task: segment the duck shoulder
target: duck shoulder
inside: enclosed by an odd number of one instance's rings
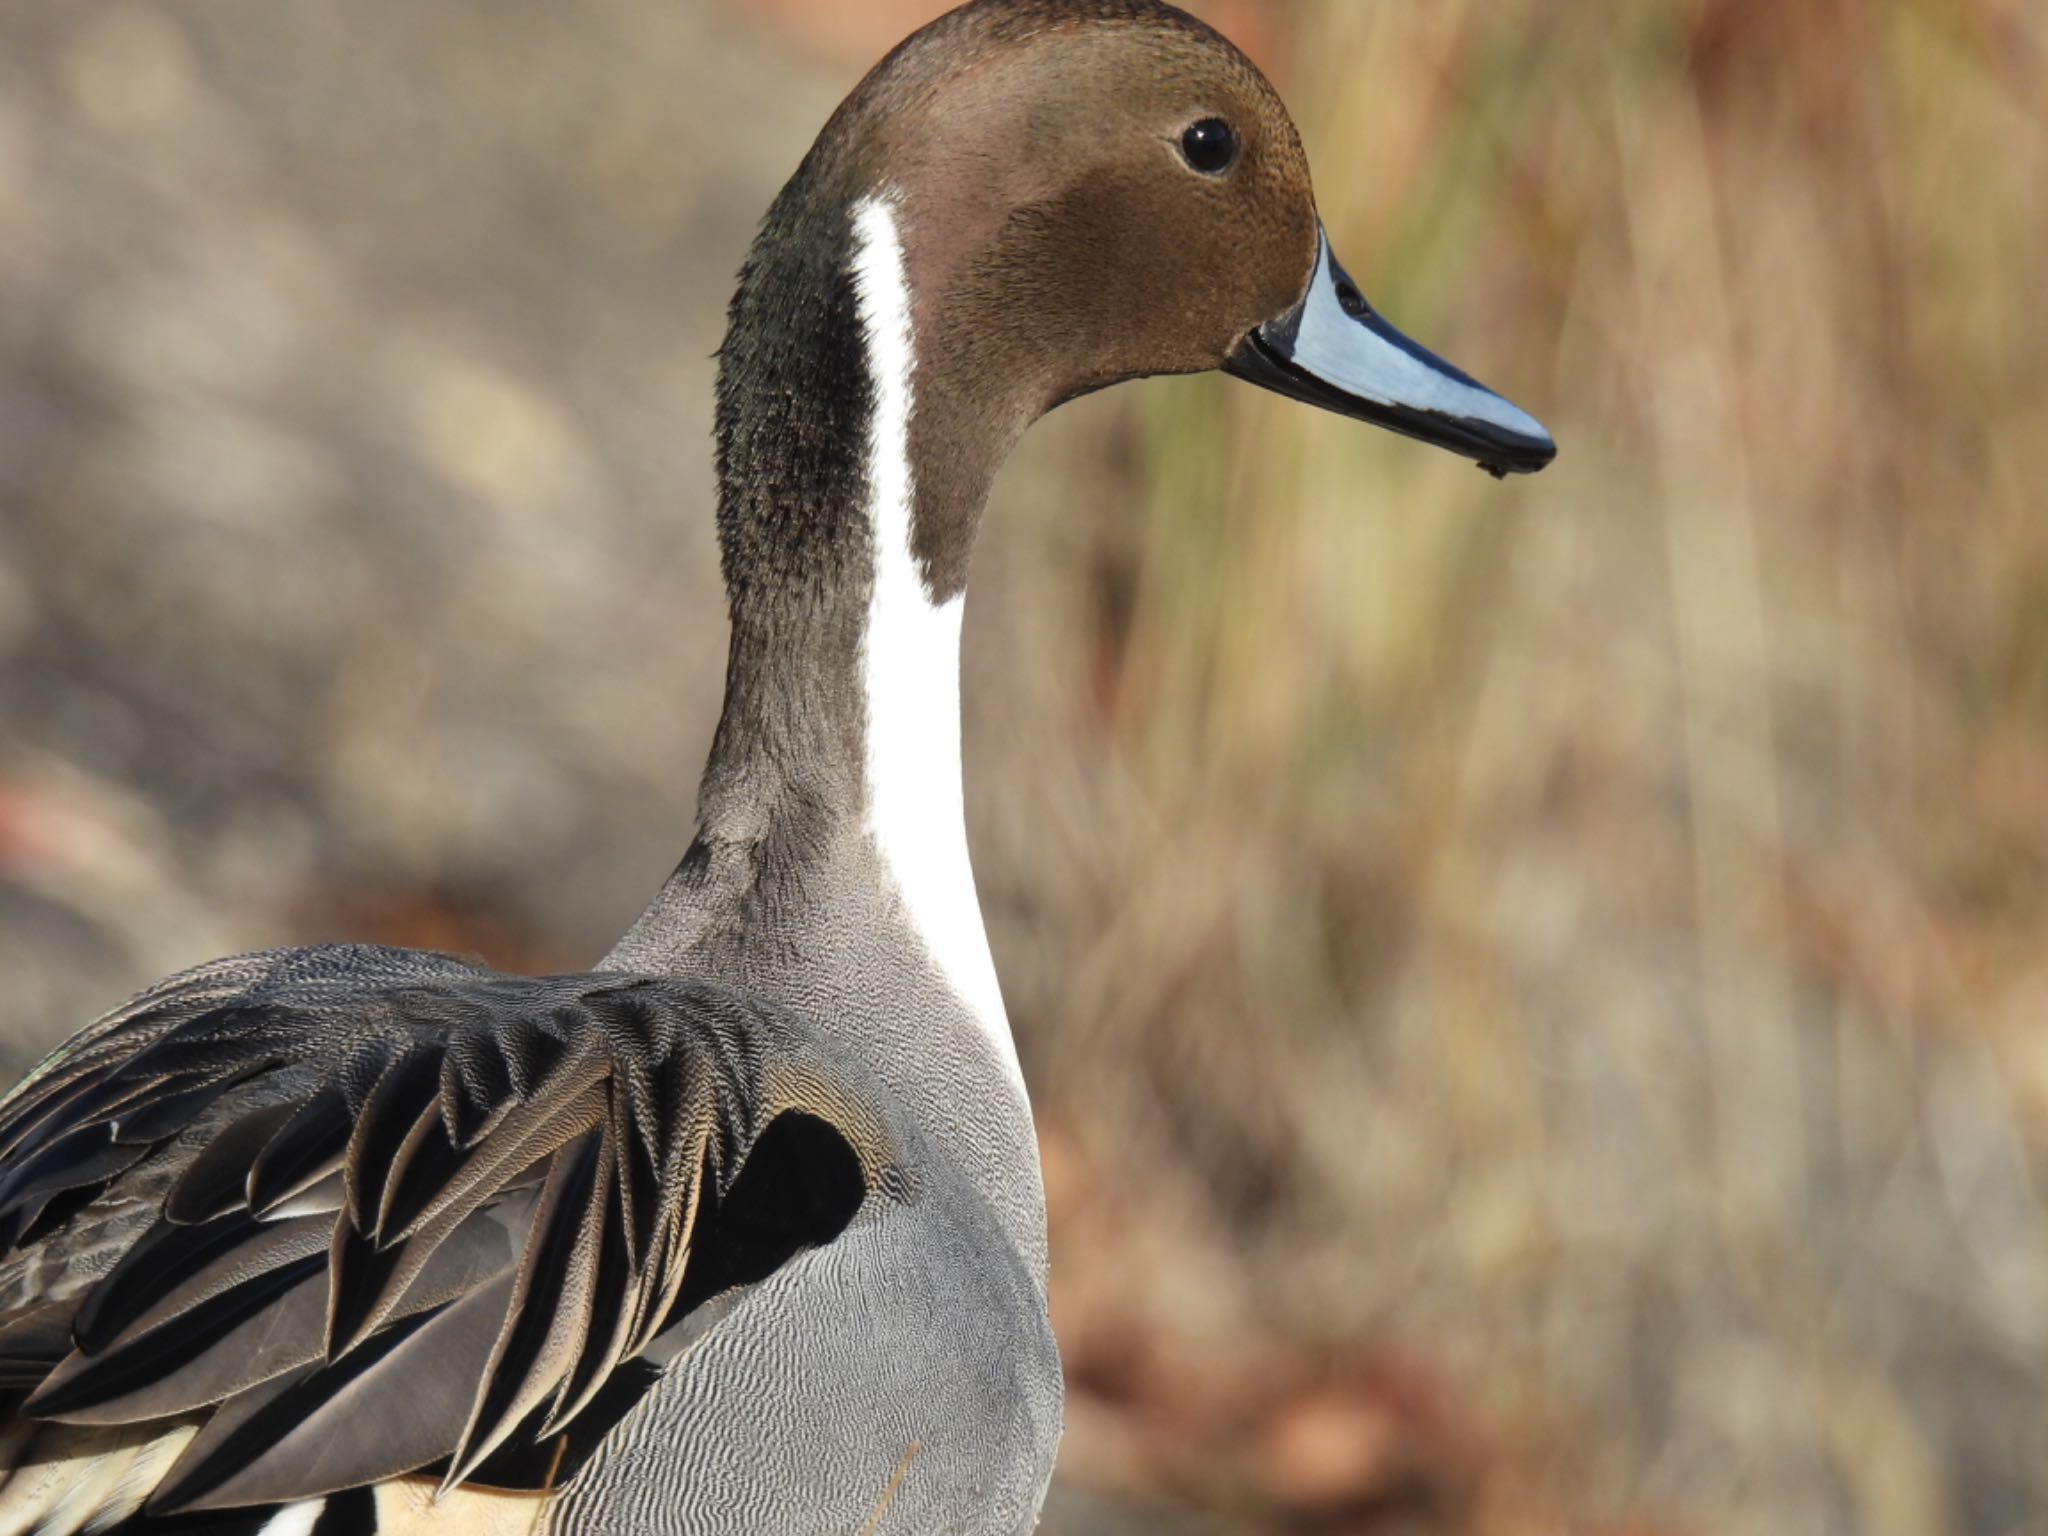
[[[119,1431],[156,1423],[176,1446],[137,1495],[153,1513],[280,1504],[420,1473],[458,1484],[528,1486],[572,1472],[578,1444],[625,1411],[605,1404],[648,1365],[648,1346],[706,1300],[761,1279],[803,1250],[835,1239],[866,1201],[903,1192],[889,1117],[866,1079],[798,1018],[727,986],[648,975],[512,976],[454,957],[359,945],[254,954],[176,976],[78,1034],[0,1103],[0,1414],[24,1422]]]

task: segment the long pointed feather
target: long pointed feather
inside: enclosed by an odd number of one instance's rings
[[[551,1437],[575,1419],[591,1401],[623,1354],[633,1323],[633,1292],[638,1278],[626,1242],[626,1224],[619,1206],[619,1184],[611,1181],[596,1192],[605,1208],[597,1212],[594,1239],[597,1249],[583,1334],[575,1353],[575,1362],[558,1387],[540,1437]]]
[[[330,1324],[330,1358],[337,1357],[382,1323],[395,1300],[429,1261],[441,1241],[480,1208],[589,1125],[602,1104],[601,1085],[594,1080],[565,1103],[525,1105],[460,1164],[449,1187],[422,1218],[413,1235],[397,1248],[377,1252],[370,1243],[346,1244],[349,1223],[342,1223],[336,1238],[333,1296],[335,1312]]]
[[[248,1173],[256,1157],[294,1113],[295,1106],[288,1102],[272,1104],[248,1113],[219,1131],[195,1156],[173,1188],[164,1208],[169,1220],[183,1224],[203,1224],[246,1204]]]
[[[602,1131],[593,1131],[559,1152],[533,1221],[525,1255],[514,1274],[512,1300],[442,1487],[452,1488],[554,1391],[574,1365],[570,1351],[584,1333],[594,1265],[595,1221],[603,1214],[603,1202],[594,1198],[610,1179],[610,1152]]]
[[[302,1283],[316,1282],[323,1264],[316,1253],[260,1274],[241,1286],[195,1305],[171,1324],[145,1331],[98,1356],[74,1353],[48,1377],[24,1407],[38,1417],[89,1420],[95,1408],[167,1378],[217,1346],[253,1314]]]
[[[297,1381],[277,1400],[262,1422],[244,1421],[222,1435],[209,1423],[174,1470],[175,1483],[158,1498],[163,1509],[203,1510],[306,1498],[408,1473],[448,1455],[460,1430],[471,1384],[498,1330],[512,1282],[509,1272],[443,1310],[386,1329],[354,1355]]]
[[[339,1169],[353,1128],[345,1096],[337,1087],[324,1086],[296,1110],[252,1162],[244,1190],[249,1207],[260,1215]]]
[[[465,1151],[454,1144],[447,1132],[439,1097],[427,1103],[399,1152],[385,1184],[377,1212],[376,1238],[386,1245],[409,1235],[465,1160]]]
[[[271,1289],[245,1288],[237,1293],[236,1304],[249,1315],[182,1364],[161,1366],[138,1383],[62,1415],[73,1422],[112,1424],[177,1415],[217,1403],[322,1357],[327,1309],[326,1285],[315,1268],[278,1294]],[[392,1311],[399,1319],[455,1301],[510,1270],[518,1255],[535,1194],[529,1190],[475,1217],[445,1243]],[[123,1369],[117,1357],[133,1333],[89,1367],[103,1372]],[[160,1325],[172,1331],[183,1327],[182,1318]],[[129,1369],[121,1379],[132,1380],[136,1373]]]
[[[329,1298],[325,1328],[324,1357],[332,1365],[364,1342],[386,1318],[379,1304],[396,1291],[393,1280],[405,1256],[403,1250],[380,1248],[343,1213],[333,1226],[328,1266]]]
[[[359,1232],[375,1237],[384,1183],[406,1139],[424,1110],[438,1101],[441,1050],[437,1047],[421,1047],[406,1052],[389,1065],[358,1117],[344,1164],[351,1216]]]
[[[280,1221],[307,1215],[336,1215],[345,1206],[345,1192],[342,1172],[337,1165],[323,1178],[254,1211],[260,1220],[267,1222]]]
[[[109,1273],[88,1291],[79,1306],[75,1327],[80,1347],[90,1354],[101,1349],[159,1299],[167,1286],[174,1286],[240,1244],[254,1239],[261,1229],[245,1212],[228,1212],[208,1222],[188,1225],[161,1219],[144,1232]]]
[[[112,1425],[170,1417],[222,1402],[318,1357],[325,1308],[320,1256],[315,1253],[269,1271],[197,1305],[172,1321],[130,1335],[98,1356],[74,1353],[53,1371],[27,1405],[30,1412],[69,1423]]]
[[[155,1086],[145,1098],[122,1106],[111,1116],[115,1140],[121,1144],[150,1146],[167,1139],[189,1126],[227,1091],[246,1078],[248,1073],[231,1073],[199,1082],[196,1086],[178,1086],[183,1080],[171,1080]]]
[[[444,1059],[441,1096],[442,1110],[449,1137],[459,1148],[475,1145],[518,1101],[506,1059],[486,1028],[454,1039]]]
[[[281,1266],[326,1253],[328,1222],[316,1217],[287,1221],[260,1222],[244,1213],[232,1213],[212,1226],[197,1229],[166,1224],[165,1239],[151,1247],[137,1266],[123,1268],[120,1288],[87,1314],[82,1306],[77,1329],[81,1348],[95,1355],[116,1347],[128,1336],[170,1323],[194,1307]]]
[[[52,1196],[67,1190],[100,1186],[147,1155],[148,1147],[117,1144],[111,1125],[93,1124],[63,1135],[12,1169],[0,1186],[0,1213],[10,1214],[32,1208],[37,1210]]]

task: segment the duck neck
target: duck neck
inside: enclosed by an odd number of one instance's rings
[[[710,896],[745,920],[727,923],[727,942],[756,933],[781,946],[791,926],[816,921],[871,869],[887,887],[882,904],[907,918],[929,967],[986,1035],[1013,1078],[1017,1064],[975,896],[965,836],[961,772],[959,653],[967,563],[995,457],[983,468],[956,455],[941,473],[918,474],[913,416],[948,420],[943,394],[919,395],[914,309],[895,208],[883,197],[855,200],[836,221],[776,204],[744,271],[721,361],[718,398],[719,532],[733,628],[723,713],[700,790],[698,839],[665,893],[612,957],[644,963],[653,951],[691,945]]]

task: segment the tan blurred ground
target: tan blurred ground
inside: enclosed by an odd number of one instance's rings
[[[1151,384],[1077,404],[1038,431],[997,493],[969,620],[969,810],[998,962],[1042,1114],[1072,1410],[1050,1531],[1747,1533],[2020,1536],[2048,1516],[2048,303],[2048,13],[2034,0],[1240,0],[1207,12],[1249,42],[1298,109],[1336,246],[1383,309],[1549,422],[1564,453],[1540,479],[1497,487],[1458,462],[1210,379]],[[10,1071],[154,974],[231,948],[354,935],[476,950],[515,966],[587,964],[681,849],[723,659],[709,522],[709,351],[751,223],[860,66],[936,5],[682,0],[71,0],[0,10],[0,1050]]]

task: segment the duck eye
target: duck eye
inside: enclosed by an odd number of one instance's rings
[[[1181,140],[1182,153],[1192,168],[1206,175],[1222,175],[1235,163],[1239,152],[1239,142],[1236,132],[1229,124],[1219,119],[1212,118],[1198,121],[1186,129]]]

